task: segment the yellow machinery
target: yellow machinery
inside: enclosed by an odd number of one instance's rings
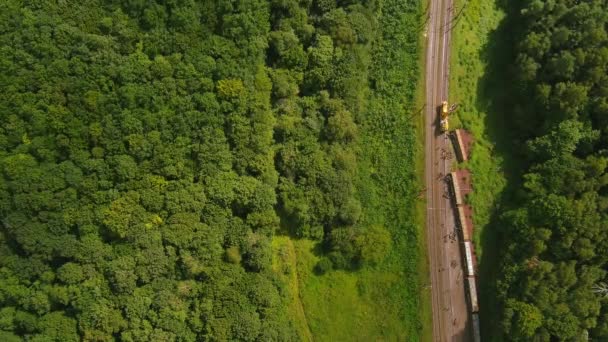
[[[441,107],[441,116],[440,121],[441,131],[446,133],[449,129],[448,117],[450,112],[448,107],[448,103],[447,101],[443,101]]]

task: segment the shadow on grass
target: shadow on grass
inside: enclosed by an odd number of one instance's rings
[[[497,7],[504,11],[506,15],[497,28],[490,33],[486,45],[481,49],[480,58],[488,66],[478,85],[476,106],[479,111],[488,113],[485,119],[486,134],[489,141],[494,142],[493,155],[500,156],[502,161],[497,171],[504,174],[506,181],[505,188],[496,200],[496,205],[491,214],[488,225],[481,233],[480,240],[484,254],[479,264],[480,302],[480,318],[483,341],[502,341],[500,323],[502,319],[502,303],[500,299],[497,285],[502,267],[502,256],[507,246],[504,243],[506,237],[502,235],[501,215],[513,202],[513,196],[521,186],[522,154],[521,142],[516,141],[515,126],[511,120],[516,94],[513,77],[515,56],[517,21],[517,11],[520,1],[494,0]]]

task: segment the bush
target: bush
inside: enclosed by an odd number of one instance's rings
[[[326,257],[322,257],[317,263],[314,268],[315,273],[318,275],[322,275],[332,270],[333,269],[333,265],[332,261],[328,258]]]
[[[232,246],[228,248],[227,248],[225,252],[225,260],[230,263],[235,264],[240,264],[242,258],[239,247],[237,246]]]

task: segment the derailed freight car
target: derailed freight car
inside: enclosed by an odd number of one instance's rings
[[[457,213],[457,219],[460,229],[462,236],[462,241],[470,241],[470,232],[466,218],[464,206],[465,206],[460,189],[456,172],[451,172],[450,175],[452,196]]]
[[[465,211],[463,206],[459,206],[457,210],[458,216],[458,220],[463,240],[464,241],[470,241],[470,232],[466,218]]]
[[[481,341],[480,328],[480,323],[478,313],[473,313],[472,316],[472,320],[473,338],[474,342],[479,342]]]
[[[461,206],[464,204],[461,193],[457,178],[457,176],[456,172],[452,172],[450,173],[451,177],[451,181],[452,189],[454,197],[455,205],[457,206]]]
[[[472,245],[470,241],[464,241],[465,253],[465,258],[466,266],[467,276],[475,276],[475,272],[473,263],[472,250]]]
[[[478,297],[477,293],[476,280],[474,276],[469,276],[468,278],[467,276],[468,291],[469,297],[470,309],[472,313],[478,313],[479,309],[478,302]]]
[[[474,267],[474,247],[471,241],[470,231],[468,225],[465,212],[465,203],[464,203],[456,172],[451,172],[450,174],[452,197],[456,211],[456,220],[462,235],[462,244],[463,248],[466,277],[467,286],[466,290],[472,321],[472,328],[473,338],[475,342],[480,342],[480,337],[479,308],[475,268]]]
[[[459,162],[464,162],[468,161],[468,157],[466,149],[467,148],[464,144],[464,140],[462,136],[462,132],[460,129],[456,129],[454,133],[453,138],[455,141],[455,151]]]

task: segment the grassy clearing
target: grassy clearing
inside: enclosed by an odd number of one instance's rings
[[[332,271],[322,276],[317,276],[313,271],[318,258],[314,251],[316,242],[308,240],[296,240],[294,243],[297,256],[298,277],[301,290],[301,299],[305,309],[309,327],[316,341],[362,341],[385,340],[406,340],[407,333],[404,328],[404,317],[400,314],[401,306],[399,299],[404,275],[386,270],[376,270],[367,268],[356,272],[339,271]]]
[[[279,279],[285,284],[289,305],[287,309],[290,317],[294,323],[297,333],[302,341],[313,341],[312,335],[309,328],[306,316],[300,297],[300,292],[297,272],[296,253],[292,240],[286,236],[277,236],[273,238],[272,245],[273,254],[272,257],[272,265],[273,271],[277,274]]]
[[[319,259],[316,241],[304,239],[297,240],[284,236],[276,236],[273,241],[273,269],[285,286],[290,303],[288,311],[294,322],[301,340],[306,341],[411,341],[414,317],[404,311],[404,284],[411,280],[415,281],[416,274],[409,275],[415,279],[408,279],[404,271],[399,271],[403,264],[391,257],[380,267],[372,268],[367,267],[355,272],[335,270],[320,276],[314,273],[314,268]],[[421,336],[420,340],[430,340]]]

